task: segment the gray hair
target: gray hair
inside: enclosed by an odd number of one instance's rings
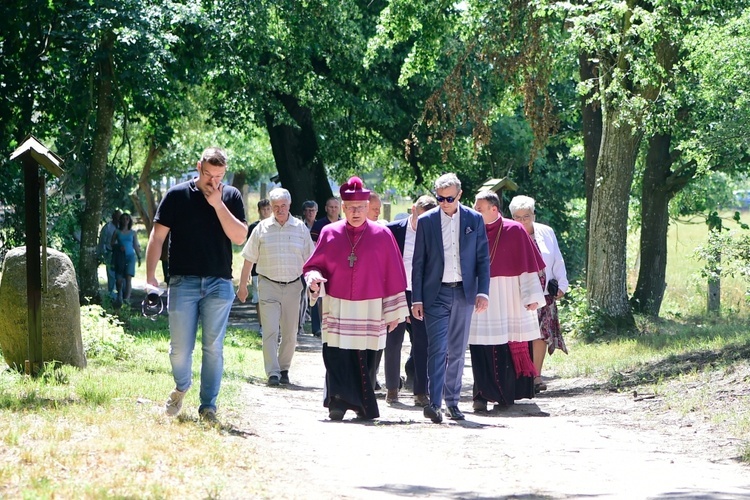
[[[291,197],[290,193],[287,189],[281,188],[273,188],[269,193],[268,197],[271,202],[279,200],[285,200],[291,204]]]
[[[529,196],[519,195],[514,197],[511,201],[509,205],[509,209],[512,216],[519,210],[529,210],[533,214],[535,211],[535,200]]]
[[[487,189],[485,189],[478,192],[475,197],[475,201],[483,200],[487,202],[492,206],[496,207],[499,211],[502,209],[500,199],[498,195],[494,191]]]
[[[439,190],[451,187],[452,186],[456,186],[459,191],[461,191],[461,182],[458,178],[454,173],[448,173],[441,176],[435,181],[434,186],[434,190]]]
[[[423,195],[418,198],[415,203],[415,206],[424,212],[425,212],[434,208],[437,207],[437,202],[435,198],[429,195]]]
[[[312,200],[308,200],[304,202],[303,201],[302,208],[304,210],[310,208],[315,208],[313,209],[318,210],[318,205],[316,201]]]

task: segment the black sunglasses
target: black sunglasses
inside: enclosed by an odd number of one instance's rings
[[[449,203],[453,203],[457,198],[453,196],[445,197],[441,197],[443,196],[436,195],[436,199],[438,203],[442,203],[445,202]]]

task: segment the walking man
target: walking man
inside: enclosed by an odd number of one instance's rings
[[[192,384],[192,355],[196,340],[199,320],[202,328],[202,356],[199,416],[209,423],[216,423],[216,403],[221,383],[223,368],[223,342],[234,293],[232,278],[232,243],[239,245],[245,241],[247,232],[242,194],[234,187],[221,184],[227,169],[227,155],[221,148],[212,147],[205,150],[197,163],[198,177],[176,185],[167,192],[157,209],[146,252],[146,282],[156,288],[160,285],[154,273],[161,256],[164,241],[169,237],[169,275],[168,302],[170,337],[169,354],[175,385],[165,405],[166,414],[173,417],[180,412],[185,394]]]
[[[424,407],[424,416],[436,423],[442,422],[441,406],[444,398],[449,418],[462,421],[465,417],[458,407],[464,363],[472,312],[481,313],[487,309],[489,286],[489,255],[484,220],[479,213],[460,204],[461,182],[455,174],[449,173],[438,178],[434,184],[438,206],[419,217],[412,266],[412,313],[416,319],[425,321],[428,340],[428,385],[430,405]]]
[[[247,283],[252,266],[257,263],[259,304],[260,316],[263,327],[263,354],[268,386],[286,385],[290,383],[288,374],[296,346],[300,306],[300,296],[304,288],[301,278],[303,265],[312,253],[314,246],[307,229],[301,220],[290,216],[291,196],[288,190],[276,187],[269,194],[273,216],[260,221],[243,248],[242,254],[245,260],[241,274],[237,294],[240,301],[244,303],[248,296]],[[281,334],[281,343],[277,342]]]
[[[360,419],[372,419],[380,416],[371,378],[371,371],[377,351],[384,349],[387,332],[393,329],[408,316],[408,311],[405,294],[406,279],[398,247],[391,232],[382,225],[367,220],[369,190],[365,189],[360,178],[353,177],[340,188],[346,220],[327,225],[323,229],[314,252],[304,266],[305,278],[311,292],[325,295],[323,306],[323,359],[326,369],[324,406],[328,408],[330,420],[342,420],[347,410],[353,410]]]

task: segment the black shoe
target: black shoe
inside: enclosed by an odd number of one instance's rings
[[[345,414],[345,410],[337,408],[332,408],[334,409],[329,409],[329,418],[333,421],[342,421]]]
[[[477,399],[473,401],[473,411],[476,413],[485,413],[488,411],[487,408],[487,401],[483,399]]]
[[[375,392],[376,391],[382,390],[382,388],[378,381],[376,380],[374,388]]]
[[[431,404],[424,407],[423,414],[426,418],[430,418],[433,423],[441,423],[443,418],[439,405]]]
[[[267,383],[268,386],[277,386],[280,384],[280,380],[278,376],[273,375],[269,377]]]
[[[447,409],[447,415],[448,413],[450,419],[455,420],[464,420],[465,418],[464,414],[461,412],[457,406],[448,406]]]
[[[280,384],[285,385],[286,385],[290,384],[290,380],[288,374],[288,370],[283,370],[279,373],[281,373],[280,380]]]
[[[322,335],[321,331],[317,331],[312,333],[313,336],[316,337],[320,338]]]

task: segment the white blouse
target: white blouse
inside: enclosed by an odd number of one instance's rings
[[[569,287],[564,260],[560,251],[557,239],[552,228],[546,225],[533,222],[534,232],[532,236],[535,240],[545,263],[546,280],[556,279],[560,290],[565,294]],[[547,294],[546,288],[544,293]]]

